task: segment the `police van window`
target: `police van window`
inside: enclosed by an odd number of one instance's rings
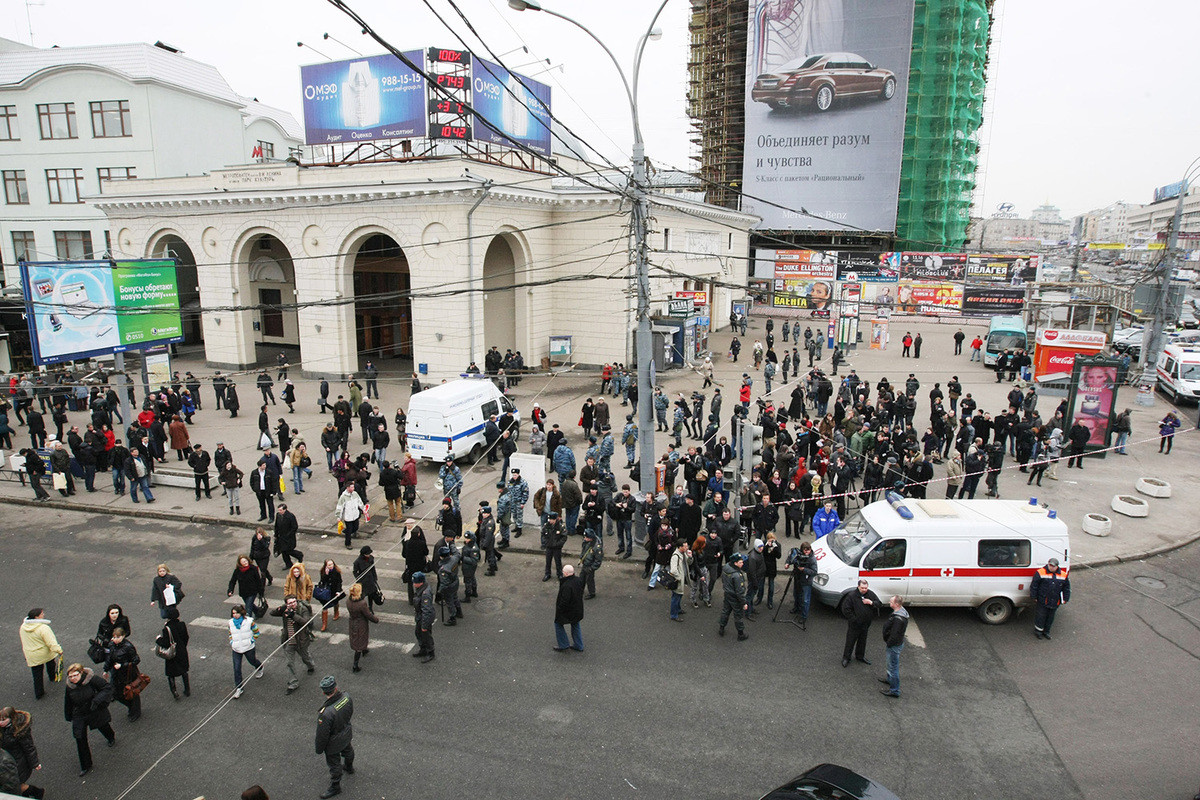
[[[868,570],[878,569],[899,568],[904,566],[906,554],[906,540],[886,540],[866,557],[862,568]]]
[[[980,567],[1026,567],[1031,565],[1031,542],[1027,540],[980,540],[978,547],[979,554],[978,563]]]
[[[503,395],[500,400],[504,411],[511,411],[516,410],[514,406],[508,398]]]
[[[482,412],[484,420],[487,420],[492,415],[499,415],[499,406],[496,400],[492,400],[482,405]]]

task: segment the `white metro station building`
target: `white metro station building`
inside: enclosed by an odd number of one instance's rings
[[[114,259],[174,256],[183,264],[196,264],[205,358],[214,369],[242,369],[270,362],[282,351],[309,376],[343,377],[359,372],[369,358],[382,368],[423,368],[429,381],[456,375],[494,346],[521,352],[528,368],[536,369],[549,354],[551,336],[572,336],[573,363],[634,362],[637,297],[630,248],[629,201],[609,189],[624,185],[622,176],[561,157],[556,163],[581,179],[476,156],[458,154],[424,159],[318,166],[284,162],[217,170],[198,176],[107,183],[91,202],[108,217]],[[757,218],[664,190],[651,194],[651,309],[665,316],[675,291],[707,291],[707,305],[696,309],[716,330],[727,325],[732,302],[742,300],[747,279],[748,232]]]

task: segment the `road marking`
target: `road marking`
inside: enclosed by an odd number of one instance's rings
[[[187,623],[191,626],[223,631],[228,633],[228,619],[200,616]],[[389,647],[398,649],[405,653],[409,653],[417,646],[413,642],[397,642],[379,639],[373,637],[370,642],[371,648],[384,647]],[[325,640],[332,645],[338,645],[345,644],[348,640],[348,635],[340,633],[323,633],[316,630],[315,637]],[[280,636],[283,626],[259,621],[258,626],[264,636],[269,633]]]
[[[906,642],[916,647],[926,649],[926,643],[914,619],[910,617],[905,634]]]

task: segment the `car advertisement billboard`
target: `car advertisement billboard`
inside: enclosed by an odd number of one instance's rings
[[[895,231],[912,37],[914,1],[797,3],[774,0],[751,0],[748,24],[745,111],[745,136],[742,210],[762,217],[761,228],[780,230],[845,230]]]
[[[476,57],[472,66],[472,105],[477,113],[474,128],[475,141],[512,147],[523,146],[545,157],[552,154],[551,134],[551,89],[548,85],[524,76],[517,76],[492,61]]]
[[[918,282],[901,279],[898,283],[895,308],[897,312],[942,315],[957,315],[961,312],[963,293],[963,284],[940,282]]]
[[[427,134],[428,118],[425,81],[421,74],[391,54],[381,55],[303,66],[301,72],[306,143],[310,145],[410,137],[423,137]],[[423,50],[404,51],[404,56],[425,71],[425,55]]]
[[[1019,315],[1024,306],[1025,290],[1021,288],[966,285],[963,290],[962,308],[963,314],[988,315]]]
[[[174,259],[144,261],[118,261],[34,262],[20,264],[34,362],[39,365],[48,364],[181,341],[183,336]]]

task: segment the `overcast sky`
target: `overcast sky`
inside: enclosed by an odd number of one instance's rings
[[[1059,206],[1067,216],[1118,200],[1147,203],[1155,186],[1176,181],[1200,150],[1193,39],[1200,26],[1200,3],[1196,0],[1145,0],[1136,4],[1111,0],[998,0],[991,89],[994,94],[982,135],[985,146],[976,214],[989,215],[1000,202],[1013,203],[1023,216],[1045,201]],[[236,91],[289,110],[301,119],[298,65],[324,60],[295,42],[303,41],[335,60],[355,55],[322,35],[326,33],[365,54],[381,52],[349,19],[324,0],[209,0],[184,4],[157,0],[39,0],[37,6],[9,0],[0,7],[0,36],[26,42],[42,46],[164,41],[219,69]],[[510,53],[503,61],[531,76],[549,59],[555,70],[535,77],[553,85],[553,110],[586,141],[617,162],[625,160],[631,138],[628,107],[614,69],[597,46],[572,27],[547,15],[509,10],[505,0],[458,0],[459,6],[498,55],[526,45],[531,53]],[[688,0],[671,0],[659,23],[665,37],[648,45],[640,91],[641,118],[649,155],[659,164],[689,168],[692,149],[685,106]],[[628,73],[637,41],[658,4],[649,0],[542,0],[545,5],[575,16],[611,47]],[[380,34],[402,49],[430,46],[459,47],[454,35],[420,0],[347,0]],[[446,0],[428,0],[435,10],[476,49],[477,45]]]

